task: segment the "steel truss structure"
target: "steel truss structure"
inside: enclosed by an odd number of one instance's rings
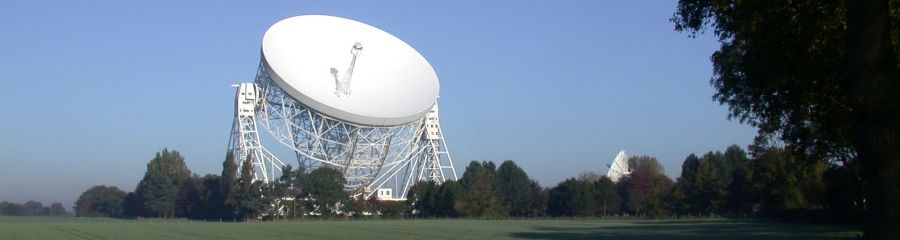
[[[276,173],[281,173],[281,167],[286,165],[263,146],[259,140],[259,134],[256,116],[256,107],[260,101],[258,88],[253,83],[243,83],[233,86],[237,88],[235,107],[235,117],[233,122],[231,134],[228,146],[228,150],[233,153],[235,158],[240,162],[247,161],[251,161],[256,171],[254,175],[258,180],[262,180],[266,183],[273,179]]]
[[[257,180],[272,182],[285,164],[265,148],[259,140],[258,125],[262,125],[276,141],[292,150],[301,168],[308,171],[321,167],[330,167],[342,171],[346,180],[345,189],[357,196],[371,197],[379,188],[391,187],[401,191],[393,191],[393,199],[402,199],[409,188],[418,181],[429,180],[440,183],[448,179],[456,180],[457,176],[439,125],[436,102],[430,112],[423,119],[396,126],[367,126],[344,121],[323,114],[301,103],[284,92],[271,78],[265,64],[261,61],[254,83],[242,83],[238,86],[234,125],[229,147],[240,161],[253,160]]]

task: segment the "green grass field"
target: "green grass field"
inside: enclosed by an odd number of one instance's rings
[[[262,223],[227,223],[178,220],[123,220],[103,218],[53,218],[31,217],[0,217],[0,239],[211,239],[455,239],[690,239],[849,239],[859,234],[858,229],[842,226],[818,225],[747,220],[562,220],[387,220],[266,222]]]

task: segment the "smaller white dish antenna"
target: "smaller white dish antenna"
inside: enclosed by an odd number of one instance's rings
[[[609,178],[614,182],[619,182],[623,178],[631,173],[631,169],[630,168],[625,150],[621,150],[616,156],[612,163],[606,165],[609,169],[606,175]]]

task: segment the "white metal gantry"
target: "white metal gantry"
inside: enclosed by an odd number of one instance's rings
[[[260,92],[254,83],[242,83],[234,86],[236,87],[235,114],[231,134],[228,145],[228,149],[234,154],[236,160],[240,163],[244,161],[251,161],[255,169],[255,179],[268,183],[273,180],[276,173],[281,173],[281,167],[286,165],[263,146],[260,140],[257,122],[255,113],[260,100],[259,98]]]

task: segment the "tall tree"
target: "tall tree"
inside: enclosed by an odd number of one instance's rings
[[[677,211],[681,214],[699,214],[704,212],[704,200],[700,191],[704,188],[703,183],[702,174],[699,174],[701,165],[700,159],[692,153],[683,161],[681,175],[677,180],[676,192],[678,201],[676,204]]]
[[[476,161],[471,161],[467,166],[459,180],[460,185],[465,189],[468,189],[470,185],[471,185],[475,178],[476,173],[478,173],[479,169],[483,168],[482,164],[480,162]]]
[[[140,190],[139,184],[135,192],[131,192],[127,193],[124,199],[122,204],[123,210],[123,215],[129,217],[138,217],[143,215],[143,201],[138,193]]]
[[[462,198],[463,190],[459,183],[452,180],[448,180],[441,184],[438,190],[436,206],[436,216],[441,217],[457,217],[458,214],[455,208],[456,202]]]
[[[155,157],[147,164],[147,170],[143,178],[138,185],[137,193],[143,202],[144,212],[145,216],[170,217],[174,217],[179,186],[190,178],[191,173],[185,164],[184,159],[177,150],[173,150],[164,149],[160,152],[157,152]]]
[[[839,166],[848,166],[859,160],[865,182],[870,208],[865,229],[867,237],[878,239],[900,239],[900,205],[900,189],[893,184],[900,181],[900,103],[900,82],[897,61],[900,30],[895,27],[900,21],[900,2],[884,0],[834,1],[788,1],[778,2],[746,1],[680,0],[673,19],[677,31],[689,31],[692,36],[712,27],[722,46],[712,57],[714,72],[711,82],[717,90],[714,98],[731,109],[730,116],[757,127],[764,133],[778,133],[789,149],[806,159],[817,160],[825,159]]]
[[[206,204],[202,199],[203,190],[200,176],[195,175],[183,182],[178,187],[175,215],[177,217],[184,217],[196,219],[203,218],[203,208],[212,207],[204,205]]]
[[[842,77],[845,84],[850,86],[849,104],[853,108],[852,122],[853,138],[865,177],[869,177],[867,190],[871,200],[871,210],[868,215],[865,229],[868,237],[875,239],[900,239],[900,205],[900,187],[896,187],[900,179],[900,81],[898,77],[897,44],[900,22],[900,2],[894,0],[892,5],[886,0],[861,0],[848,2],[847,29],[848,40],[845,67]],[[890,16],[891,7],[893,7],[894,18]],[[892,45],[892,31],[894,41]]]
[[[750,204],[747,200],[749,196],[746,188],[747,182],[745,176],[748,160],[746,151],[735,145],[730,145],[724,153],[718,152],[708,152],[699,158],[691,153],[685,160],[682,166],[682,172],[673,191],[673,197],[677,199],[675,207],[679,214],[699,214],[703,215],[710,214],[736,213],[739,208]]]
[[[435,217],[437,201],[438,187],[433,181],[419,181],[411,187],[407,195],[407,203],[410,207],[408,215],[416,217]]]
[[[542,187],[537,181],[532,179],[529,184],[534,201],[533,201],[530,215],[534,217],[539,217],[547,215],[547,210],[549,194],[549,189]]]
[[[596,204],[598,213],[602,216],[607,216],[619,214],[621,208],[622,200],[619,194],[618,187],[611,179],[605,176],[602,176],[593,184]]]
[[[760,203],[763,213],[773,214],[785,209],[812,208],[819,207],[815,196],[821,194],[814,186],[822,184],[822,176],[825,169],[824,162],[805,161],[797,157],[795,153],[776,144],[764,136],[756,137],[752,145],[750,167],[745,175],[747,179],[754,197],[752,199]]]
[[[240,176],[237,183],[237,193],[235,197],[236,203],[237,203],[238,217],[245,220],[254,217],[262,210],[260,206],[261,194],[259,191],[259,186],[255,184],[256,182],[254,177],[255,173],[252,163],[251,155],[248,156],[241,164]]]
[[[231,215],[229,211],[226,210],[225,203],[225,199],[226,195],[223,191],[221,176],[209,174],[200,179],[200,196],[202,204],[201,216],[205,219],[230,219]]]
[[[459,214],[466,217],[479,218],[495,218],[503,216],[501,202],[496,191],[496,182],[494,178],[494,166],[492,162],[485,162],[480,164],[473,160],[466,169],[460,182],[464,189],[464,193],[462,198],[456,205],[456,209]]]
[[[233,151],[227,151],[225,160],[223,162],[223,167],[221,177],[221,192],[223,195],[223,211],[220,215],[224,218],[236,218],[239,206],[239,202],[237,198],[238,192],[238,175],[239,167],[235,159]]]
[[[730,172],[730,182],[727,188],[728,194],[726,208],[725,210],[732,214],[740,215],[744,215],[750,212],[753,204],[750,200],[752,196],[749,180],[746,177],[750,167],[749,162],[748,153],[738,146],[736,145],[731,145],[726,150],[724,154],[726,159],[733,167]]]
[[[507,215],[515,217],[523,217],[529,214],[534,200],[529,178],[527,174],[510,159],[501,163],[496,174],[498,185],[498,193],[507,210]]]

